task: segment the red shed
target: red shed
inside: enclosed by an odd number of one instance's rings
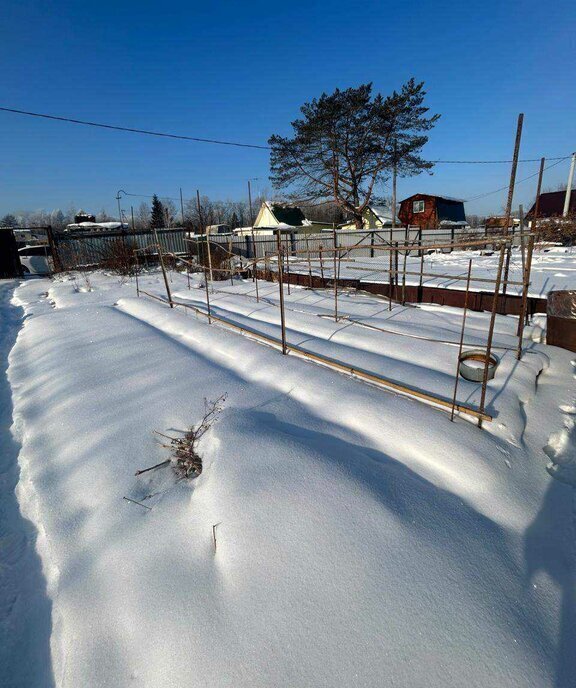
[[[442,226],[466,225],[466,221],[463,200],[440,196],[421,194],[415,194],[401,201],[398,215],[403,225],[417,226],[423,229],[436,228]]]

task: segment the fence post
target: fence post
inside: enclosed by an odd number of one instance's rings
[[[164,263],[162,250],[156,228],[154,228],[154,234],[158,250],[159,260],[160,262],[164,280],[170,307],[173,308],[173,304],[171,294]]]
[[[488,373],[493,337],[496,315],[498,307],[499,292],[502,278],[503,268],[506,250],[506,242],[501,244],[498,268],[495,283],[493,302],[490,321],[486,349],[480,404],[479,410],[482,415],[485,410],[485,401],[488,378]],[[478,427],[482,428],[482,416],[480,416],[478,423]]]
[[[47,225],[46,230],[48,242],[51,250],[53,260],[54,272],[59,272],[63,271],[63,267],[56,241],[55,242],[52,227]]]
[[[282,253],[283,251],[281,243],[280,232],[278,228],[277,233],[277,240],[278,258],[277,262],[278,268],[279,297],[280,301],[281,334],[282,344],[282,352],[285,356],[287,353],[285,323],[284,301],[283,284],[283,260]]]

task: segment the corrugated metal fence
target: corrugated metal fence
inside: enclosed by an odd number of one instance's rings
[[[62,269],[67,270],[99,266],[115,242],[122,241],[132,248],[149,249],[145,252],[152,261],[156,255],[154,234],[149,230],[125,231],[117,232],[85,233],[80,234],[54,233],[54,242]],[[415,245],[415,250],[420,245],[425,246],[434,243],[451,243],[488,236],[484,227],[474,228],[445,228],[421,230],[417,227],[388,228],[373,230],[336,230],[337,245],[354,248],[354,256],[367,258],[378,254],[373,245],[398,242],[401,247],[405,242]],[[276,252],[277,240],[275,235],[256,235],[253,243],[251,235],[224,235],[212,234],[210,238],[211,245],[218,245],[236,255],[246,258],[263,258]],[[310,251],[311,257],[317,257],[321,248],[326,249],[334,247],[334,235],[332,231],[326,231],[316,234],[306,234],[295,231],[283,230],[281,236],[283,247],[290,256],[297,251]],[[159,241],[165,253],[201,255],[206,243],[205,236],[191,236],[183,228],[157,229]]]
[[[103,261],[117,242],[122,242],[133,249],[149,249],[143,253],[152,259],[157,253],[154,234],[149,230],[139,230],[133,231],[128,230],[116,232],[82,233],[53,233],[54,245],[63,270],[69,270],[81,268],[96,267]],[[167,253],[185,254],[187,250],[185,239],[188,233],[182,228],[157,230],[158,238],[163,251]]]

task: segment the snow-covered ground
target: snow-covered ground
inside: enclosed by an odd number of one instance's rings
[[[423,266],[423,285],[428,286],[464,290],[465,286],[469,260],[472,259],[472,269],[471,290],[493,292],[493,285],[478,279],[494,279],[497,271],[499,256],[498,252],[462,251],[447,253],[437,251],[425,256]],[[535,297],[545,297],[551,290],[576,289],[576,247],[565,247],[543,246],[534,250],[529,295]],[[340,278],[379,283],[389,281],[389,254],[383,252],[373,258],[359,256],[352,251],[343,255],[339,268]],[[509,284],[508,294],[522,293],[522,259],[519,247],[512,250],[508,280],[521,284]],[[312,261],[312,274],[332,278],[334,273],[333,254],[327,253],[322,260],[322,270],[318,258]],[[420,284],[421,259],[415,254],[408,257],[406,264],[406,272],[415,274],[406,274],[406,284]],[[306,255],[291,259],[290,271],[306,274],[310,273]],[[399,255],[399,279],[401,282],[403,269],[403,256]],[[450,279],[442,275],[449,275],[461,279]]]
[[[8,365],[20,475],[17,493],[23,517],[34,523],[49,605],[43,610],[43,624],[51,624],[52,681],[57,686],[194,686],[473,686],[572,687],[576,670],[576,595],[574,517],[576,374],[573,353],[541,344],[543,318],[527,328],[526,353],[519,363],[514,356],[516,319],[498,316],[495,341],[501,361],[488,393],[488,410],[495,418],[481,429],[462,417],[452,423],[446,413],[264,345],[214,324],[186,309],[174,309],[144,296],[136,298],[134,284],[102,274],[25,282],[15,290],[14,301],[26,314]],[[332,294],[292,287],[286,300],[289,342],[449,398],[454,380],[461,311],[434,306],[393,307],[377,297],[343,292],[339,300],[342,320],[334,323]],[[228,394],[224,413],[199,446],[205,469],[196,480],[177,483],[169,467],[135,477],[135,471],[163,461],[169,454],[153,431],[176,433],[201,420],[205,400]],[[279,337],[278,285],[260,283],[261,302],[255,302],[253,282],[217,283],[210,300],[216,315]],[[205,294],[197,277],[188,291],[185,276],[173,274],[173,297],[203,309]],[[488,314],[470,313],[466,341],[472,346],[484,343]],[[0,670],[5,685],[50,685],[51,667],[46,662],[44,683],[20,681],[16,666]],[[458,399],[474,406],[478,401],[478,386],[461,380]],[[162,276],[153,273],[140,281],[148,292],[163,295]],[[151,511],[121,499],[125,496],[144,503]]]

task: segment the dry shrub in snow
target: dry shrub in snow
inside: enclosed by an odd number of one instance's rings
[[[202,473],[202,458],[198,452],[198,444],[201,439],[215,423],[224,407],[226,399],[226,393],[213,401],[204,400],[204,415],[201,422],[187,430],[183,437],[175,438],[166,436],[170,441],[169,445],[172,450],[175,460],[174,469],[179,478],[192,478]]]
[[[573,246],[576,242],[576,213],[572,213],[565,217],[554,217],[539,219],[537,222],[537,226],[534,231],[540,240],[560,243],[565,246]]]
[[[136,270],[136,260],[133,252],[135,247],[131,242],[122,238],[117,238],[107,242],[100,252],[99,261],[99,266],[103,269],[122,276],[130,276],[134,274]]]

